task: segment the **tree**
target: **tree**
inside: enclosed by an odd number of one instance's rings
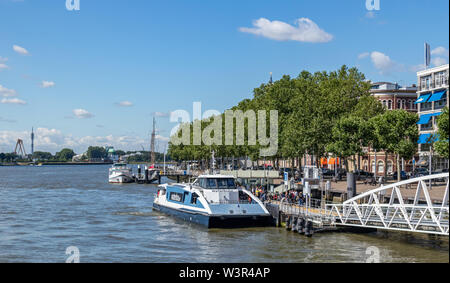
[[[362,147],[365,130],[363,129],[366,127],[365,122],[362,118],[351,116],[341,118],[332,129],[332,138],[333,142],[328,145],[327,148],[328,151],[333,153],[337,156],[345,158],[347,171],[349,167],[348,164],[348,158],[353,157],[362,153]],[[356,164],[354,158],[352,158],[353,168],[356,168]]]
[[[119,157],[122,156],[126,155],[125,151],[121,150],[116,150],[116,153]]]
[[[385,151],[393,153],[397,156],[397,171],[398,181],[401,181],[400,166],[400,159],[403,158],[408,159],[412,158],[417,151],[417,143],[419,134],[417,125],[418,117],[415,113],[410,113],[404,110],[392,110],[380,115],[375,118],[375,127],[378,146],[382,147]]]
[[[55,154],[56,159],[62,161],[71,161],[76,154],[75,153],[72,149],[71,149],[66,148]]]
[[[102,147],[90,146],[88,149],[87,153],[87,157],[90,159],[101,159],[106,158],[108,154],[107,153],[106,149]]]
[[[53,158],[53,155],[51,153],[47,152],[36,151],[35,153],[34,151],[33,157],[34,159],[41,160],[49,160]]]
[[[447,107],[443,109],[442,114],[438,117],[437,121],[438,131],[439,142],[438,140],[435,144],[434,142],[434,149],[441,157],[449,159],[449,110]]]

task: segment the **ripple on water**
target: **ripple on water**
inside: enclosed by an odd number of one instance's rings
[[[385,262],[448,262],[448,244],[422,239],[417,240],[404,237],[384,237],[376,235],[332,234],[317,234],[311,239],[278,228],[266,228],[227,230],[217,229],[210,230],[152,211],[152,202],[156,187],[133,184],[121,186],[113,186],[107,183],[107,174],[109,166],[92,166],[70,167],[61,166],[37,168],[0,168],[0,262],[64,262],[66,258],[65,249],[69,246],[76,246],[80,249],[82,262],[288,262],[365,262],[365,249],[370,246],[379,247]]]

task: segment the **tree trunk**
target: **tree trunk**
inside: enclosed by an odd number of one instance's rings
[[[400,161],[400,157],[398,153],[397,155],[396,161],[397,165],[397,181],[400,182],[401,180],[401,174]]]

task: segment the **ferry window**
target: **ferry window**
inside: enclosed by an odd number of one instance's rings
[[[215,189],[217,188],[216,179],[206,179],[207,183],[206,188]]]
[[[197,204],[197,201],[199,197],[196,193],[193,193],[191,199],[191,204],[195,204],[193,205]]]
[[[227,179],[228,187],[229,188],[234,188],[236,187],[234,179]]]
[[[178,202],[183,202],[184,195],[180,193],[171,192],[170,195],[169,200],[170,200]]]
[[[183,200],[186,200],[188,198],[189,194],[189,192],[185,192],[184,195]]]
[[[220,189],[227,189],[228,187],[228,179],[217,179],[218,187]]]

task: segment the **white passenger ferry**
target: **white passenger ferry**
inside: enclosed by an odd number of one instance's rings
[[[166,184],[159,186],[158,192],[153,203],[153,208],[158,211],[180,218],[187,221],[203,225],[209,228],[229,228],[263,226],[268,226],[272,225],[272,217],[265,207],[262,202],[248,191],[237,187],[234,177],[219,175],[204,175],[199,177],[193,184]]]

